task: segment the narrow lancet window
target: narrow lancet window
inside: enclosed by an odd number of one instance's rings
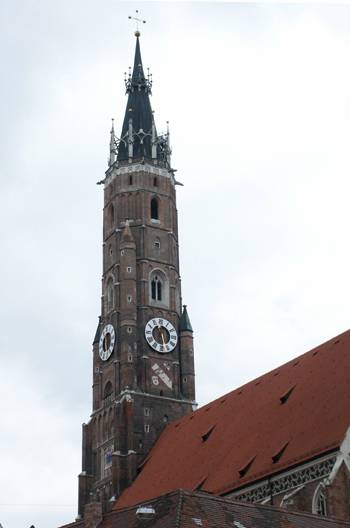
[[[312,511],[312,512],[321,516],[327,516],[327,501],[325,493],[321,486],[322,486],[322,484],[317,487],[313,498]]]
[[[161,301],[162,299],[162,284],[161,279],[157,276],[159,275],[155,275],[152,280],[151,285],[151,291],[152,299],[157,301]]]
[[[152,198],[151,203],[151,219],[156,220],[160,219],[159,218],[158,204],[158,200],[156,198]]]
[[[323,492],[321,491],[320,490],[317,500],[317,509],[316,513],[319,515],[323,516],[327,516],[327,511],[326,498]]]

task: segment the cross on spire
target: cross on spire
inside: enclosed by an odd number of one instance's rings
[[[138,18],[139,11],[138,10],[134,10],[136,11],[136,16],[128,16],[129,19],[134,20],[135,20],[136,24],[135,36],[138,37],[140,36],[139,25],[139,23],[146,23],[146,21],[140,18]]]

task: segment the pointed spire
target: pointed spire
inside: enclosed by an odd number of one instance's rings
[[[183,310],[182,314],[180,318],[179,328],[180,332],[185,331],[193,332],[192,326],[188,315],[187,309],[187,305],[183,305]]]
[[[167,121],[167,132],[166,137],[167,141],[166,142],[167,146],[167,150],[166,157],[168,166],[171,167],[171,153],[170,138],[169,121]]]
[[[116,141],[114,127],[114,120],[112,117],[112,125],[110,133],[110,151],[109,162],[109,166],[113,165],[113,164],[116,160]]]
[[[93,342],[93,345],[99,342],[101,331],[101,316],[99,316],[99,319],[95,335]]]
[[[149,97],[151,93],[152,81],[150,74],[146,77],[144,72],[141,55],[139,36],[136,34],[136,42],[133,71],[129,73],[125,80],[126,91],[128,98],[122,130],[117,159],[120,162],[128,162],[144,160],[145,159],[152,160],[152,128],[153,118],[151,105]],[[156,131],[154,136],[157,138]]]
[[[135,83],[141,83],[145,81],[145,77],[142,63],[140,47],[139,36],[137,36],[136,39],[136,44],[134,62],[133,72],[132,77],[132,81]]]

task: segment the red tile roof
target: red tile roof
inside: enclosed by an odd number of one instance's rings
[[[140,473],[132,485],[123,492],[115,507],[122,508],[153,498],[180,488],[201,490],[215,494],[222,494],[241,487],[336,449],[341,443],[350,424],[350,330],[301,356],[218,399],[168,426],[157,441]]]
[[[139,528],[152,526],[152,528],[280,528],[348,528],[350,523],[304,513],[290,512],[271,506],[254,505],[240,502],[236,502],[202,493],[179,490],[172,493],[164,495],[147,503],[148,506],[153,508],[154,514],[147,520],[137,515],[137,506],[115,511],[106,515],[98,528]]]
[[[146,503],[112,511],[103,515],[102,521],[98,524],[98,528],[143,528],[147,527],[158,528],[297,528],[350,528],[350,523],[329,518],[300,512],[291,512],[274,506],[250,504],[213,496],[200,492],[193,492],[180,489],[168,494],[163,495]],[[87,528],[91,526],[91,519],[86,519],[60,527],[64,528]],[[142,508],[145,515],[141,516],[139,508]],[[149,512],[144,512],[146,507]]]

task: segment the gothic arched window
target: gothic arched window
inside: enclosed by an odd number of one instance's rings
[[[327,501],[326,496],[320,484],[316,489],[313,499],[312,512],[321,516],[327,516]]]
[[[158,275],[154,275],[151,282],[151,293],[152,299],[158,301],[162,301],[162,282],[159,276]]]
[[[150,302],[152,304],[159,303],[163,305],[168,306],[169,302],[169,284],[166,276],[164,272],[160,269],[156,269],[151,272],[150,277],[149,288]]]
[[[318,515],[325,516],[327,515],[327,507],[325,494],[321,491],[319,491],[316,503],[316,512]]]
[[[153,197],[151,201],[151,219],[155,220],[159,220],[159,206],[157,198]]]

